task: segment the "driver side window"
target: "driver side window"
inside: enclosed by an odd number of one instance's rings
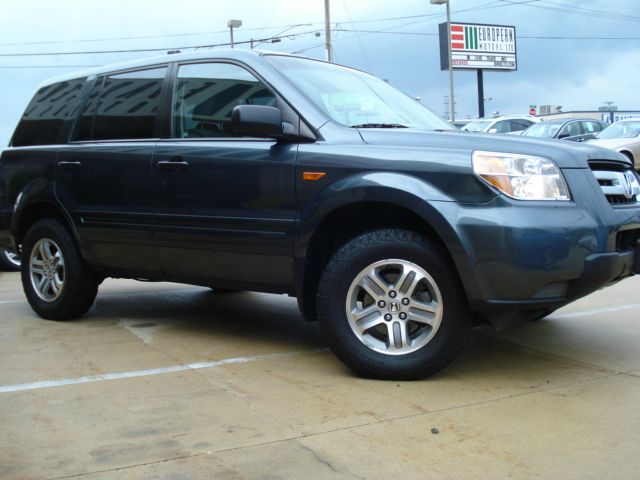
[[[183,65],[179,67],[173,99],[173,133],[175,138],[195,138],[234,137],[231,127],[231,112],[236,105],[255,105],[276,106],[276,97],[248,71],[236,65],[227,63],[200,63]]]

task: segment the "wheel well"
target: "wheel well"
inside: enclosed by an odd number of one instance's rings
[[[37,221],[44,218],[55,218],[68,228],[68,223],[62,212],[54,206],[49,203],[43,202],[38,202],[27,207],[21,212],[16,224],[16,242],[21,245],[28,229]]]
[[[445,244],[433,228],[420,216],[408,209],[396,205],[380,202],[366,202],[341,207],[328,214],[316,228],[306,252],[304,274],[303,297],[299,303],[304,317],[308,320],[315,320],[315,296],[321,275],[334,253],[349,240],[360,234],[370,230],[381,228],[401,228],[422,233],[438,244],[447,255],[451,265],[455,265]]]
[[[633,162],[634,160],[633,154],[629,151],[623,150],[619,152],[627,157]]]

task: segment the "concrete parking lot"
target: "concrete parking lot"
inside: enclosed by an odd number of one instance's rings
[[[546,319],[497,334],[485,328],[476,330],[466,350],[451,366],[433,378],[416,382],[383,382],[355,378],[326,348],[317,326],[300,320],[295,300],[282,296],[247,293],[222,294],[183,285],[107,280],[101,288],[95,307],[81,320],[61,324],[37,318],[23,298],[18,274],[2,273],[0,287],[0,478],[64,478],[119,479],[353,478],[440,479],[500,478],[625,479],[638,478],[640,455],[640,277],[630,279],[566,307]]]

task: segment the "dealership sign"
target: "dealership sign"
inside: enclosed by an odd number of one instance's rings
[[[515,26],[458,23],[450,23],[452,68],[463,70],[485,70],[512,71],[517,69],[516,42]],[[439,24],[441,70],[449,69],[447,43],[448,38],[447,31],[447,23]]]

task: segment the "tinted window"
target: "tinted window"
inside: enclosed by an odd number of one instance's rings
[[[158,68],[107,76],[104,81],[98,101],[91,138],[95,140],[124,139],[138,139],[153,138],[158,136],[155,132],[155,123],[161,100],[161,91],[167,68]]]
[[[233,108],[241,104],[276,106],[276,97],[249,72],[236,65],[221,63],[183,65],[179,67],[173,104],[174,126],[174,136],[180,138],[190,138],[232,136],[230,121]]]
[[[81,78],[57,83],[41,88],[32,99],[17,127],[11,142],[13,146],[25,146],[55,144],[61,141],[60,136],[64,123],[75,115],[80,95],[85,78]]]

